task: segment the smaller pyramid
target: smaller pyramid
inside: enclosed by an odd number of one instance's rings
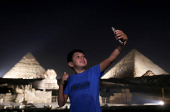
[[[42,66],[41,67],[39,63],[35,58],[29,51],[18,63],[14,65],[14,67],[7,72],[3,77],[4,78],[26,78],[24,79],[33,78],[42,78],[45,73],[45,69]]]
[[[143,75],[141,76],[154,76],[155,74],[150,70],[149,70]]]
[[[102,79],[117,78],[135,77],[139,77],[143,76],[149,69],[151,71],[156,75],[169,74],[157,65],[155,64],[149,59],[139,52],[136,50],[134,49],[130,52],[123,58],[112,68],[102,77]]]

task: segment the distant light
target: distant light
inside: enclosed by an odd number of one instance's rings
[[[164,105],[164,102],[162,101],[158,101],[160,102],[152,103],[146,103],[143,105]]]
[[[160,105],[164,105],[164,102],[162,101],[159,102]]]

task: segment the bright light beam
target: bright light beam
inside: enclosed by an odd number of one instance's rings
[[[164,102],[162,101],[159,102],[160,105],[164,105]]]

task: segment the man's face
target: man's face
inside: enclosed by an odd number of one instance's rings
[[[84,54],[80,52],[75,52],[72,58],[74,66],[77,67],[85,67],[87,64],[87,60]]]

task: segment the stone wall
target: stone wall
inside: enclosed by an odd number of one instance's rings
[[[121,89],[121,91],[116,93],[114,93],[111,89],[109,93],[105,92],[107,94],[111,94],[109,96],[107,95],[103,96],[105,97],[99,96],[100,102],[100,104],[109,104],[107,103],[114,104],[126,104],[131,102],[132,97],[132,93],[130,93],[130,89]]]
[[[110,103],[119,104],[125,104],[129,102],[131,102],[132,94],[131,94],[129,89],[122,89],[122,93],[114,93],[114,95],[112,96],[110,96],[109,101]]]
[[[30,86],[28,85],[24,85],[26,86],[21,85],[21,89],[18,85],[15,89],[15,94],[9,93],[4,94],[0,94],[0,103],[7,103],[12,102],[21,103],[25,102],[26,103],[51,103],[52,99],[52,91],[45,91],[35,90],[34,88],[30,88]]]

